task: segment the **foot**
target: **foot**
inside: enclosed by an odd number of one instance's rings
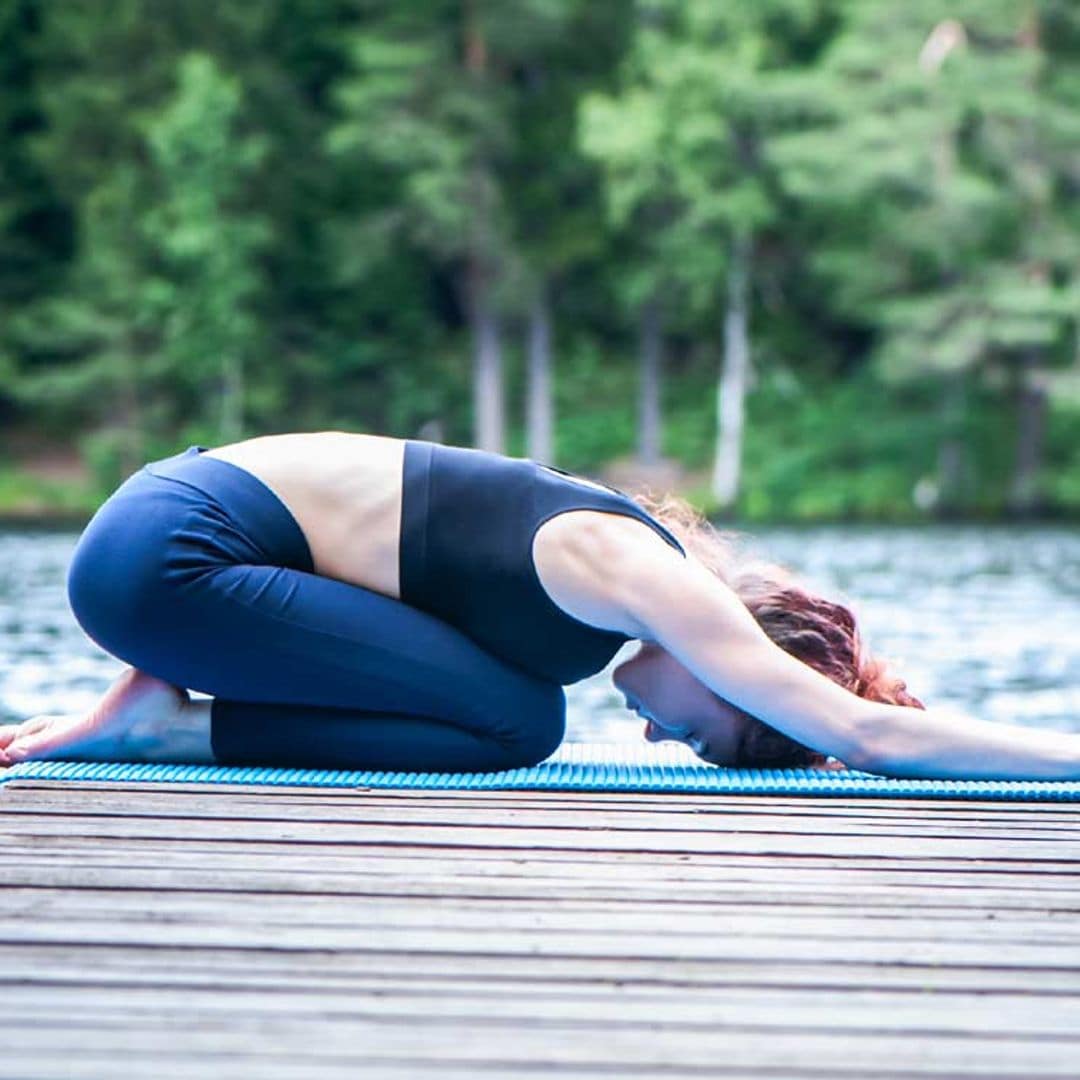
[[[28,760],[135,761],[159,760],[160,749],[167,741],[169,731],[178,726],[190,700],[188,691],[130,667],[118,677],[95,707],[84,715],[44,715],[31,718],[20,724],[0,727],[0,765],[13,765]]]

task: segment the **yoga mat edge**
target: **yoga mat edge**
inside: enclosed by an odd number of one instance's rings
[[[954,780],[888,778],[853,770],[779,769],[726,769],[687,759],[676,749],[642,748],[618,743],[566,743],[546,761],[532,767],[486,773],[435,773],[202,765],[51,761],[21,763],[0,772],[0,785],[15,780],[189,783],[327,787],[358,789],[628,791],[755,795],[795,795],[978,799],[1025,801],[1080,801],[1080,781]]]

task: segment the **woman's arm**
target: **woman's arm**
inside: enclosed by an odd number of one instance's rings
[[[600,565],[617,592],[625,628],[639,638],[656,641],[718,695],[794,739],[858,769],[889,775],[930,778],[1011,779],[1080,779],[1080,735],[936,714],[931,710],[871,702],[848,691],[779,647],[766,635],[737,595],[696,559],[684,559],[656,535],[642,530],[609,530]]]
[[[878,727],[872,757],[859,767],[883,775],[920,778],[1058,780],[1080,778],[1080,735],[1044,728],[1022,727],[955,714],[939,715],[933,711],[887,704],[869,703],[878,713],[868,721]]]

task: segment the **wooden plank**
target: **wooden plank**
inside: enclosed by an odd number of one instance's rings
[[[833,796],[748,795],[706,795],[680,792],[506,791],[422,789],[359,789],[246,785],[121,782],[13,780],[0,786],[0,807],[24,799],[69,798],[77,802],[93,795],[123,801],[134,795],[141,800],[155,796],[174,806],[186,799],[243,805],[245,801],[279,807],[284,815],[290,807],[317,806],[338,807],[359,804],[435,809],[470,808],[491,811],[500,809],[587,812],[610,810],[631,814],[650,813],[732,815],[748,812],[779,817],[802,816],[879,819],[919,816],[968,818],[986,816],[1073,821],[1080,812],[1080,803],[1048,801],[874,798]]]
[[[902,966],[848,959],[840,963],[810,955],[717,962],[692,956],[651,958],[632,955],[605,957],[535,953],[515,955],[512,965],[500,954],[472,953],[465,967],[457,953],[305,949],[292,950],[173,947],[161,942],[147,946],[81,943],[55,945],[42,944],[0,945],[0,957],[13,972],[31,965],[31,974],[67,970],[70,966],[105,976],[112,971],[121,979],[166,969],[171,977],[225,986],[269,983],[279,988],[295,984],[344,988],[395,979],[431,986],[452,986],[469,975],[511,994],[535,984],[555,983],[566,986],[601,985],[622,992],[628,988],[697,988],[718,987],[804,989],[820,992],[890,989],[919,995],[938,992],[977,993],[986,998],[1013,993],[1039,997],[1076,997],[1076,970],[906,964]]]
[[[253,1050],[251,1055],[226,1056],[218,1054],[183,1057],[163,1057],[170,1048],[166,1046],[142,1053],[102,1051],[50,1056],[47,1050],[31,1055],[5,1049],[4,1063],[11,1076],[24,1080],[100,1080],[103,1076],[112,1080],[119,1073],[135,1077],[152,1077],[156,1080],[205,1080],[210,1075],[216,1080],[269,1080],[313,1080],[312,1063],[301,1055],[271,1057]],[[325,1058],[319,1061],[317,1076],[322,1080],[355,1080],[359,1073],[365,1080],[419,1080],[416,1063]],[[442,1063],[431,1074],[441,1080],[475,1080],[480,1076],[497,1080],[537,1080],[537,1069],[530,1065],[515,1066],[498,1060],[490,1063],[476,1061],[461,1065]],[[632,1063],[623,1067],[620,1075],[632,1078],[661,1077],[665,1080],[701,1080],[700,1070],[636,1068]],[[610,1077],[610,1071],[602,1065],[558,1069],[558,1080],[596,1080]],[[760,1073],[723,1070],[724,1080],[760,1080]],[[905,1080],[926,1074],[891,1074],[887,1080]],[[256,1062],[257,1073],[252,1073],[252,1062]]]
[[[963,919],[988,909],[999,918],[1011,918],[1014,912],[1034,912],[1056,917],[1080,914],[1080,889],[967,888],[965,875],[955,875],[953,888],[917,887],[862,881],[854,892],[834,884],[831,890],[798,880],[797,875],[763,874],[761,880],[697,882],[685,879],[641,883],[629,874],[624,881],[590,880],[578,875],[537,878],[456,873],[369,874],[361,870],[333,873],[258,870],[230,865],[185,867],[160,866],[160,858],[143,860],[142,864],[37,859],[30,856],[0,862],[0,878],[6,888],[139,890],[224,893],[235,895],[284,894],[297,896],[324,895],[363,898],[394,897],[399,903],[427,902],[436,897],[467,903],[499,900],[520,906],[532,903],[545,907],[607,904],[619,906],[663,905],[665,913],[704,907],[717,914],[729,907],[751,907],[793,916],[804,911],[823,914],[840,907],[854,914],[900,915],[914,907],[928,917]]]
[[[123,1075],[168,1080],[205,1080],[210,1075],[216,1080],[268,1080],[313,1080],[312,1062],[301,1055],[268,1057],[254,1049],[250,1055],[227,1056],[219,1054],[164,1057],[172,1048],[178,1055],[181,1049],[161,1046],[143,1053],[108,1050],[92,1052],[84,1049],[75,1054],[53,1054],[46,1049],[30,1054],[18,1050],[4,1049],[4,1065],[10,1076],[25,1080],[99,1080]],[[358,1073],[365,1080],[419,1080],[415,1062],[369,1061],[322,1059],[318,1067],[318,1080],[356,1080]],[[515,1066],[499,1062],[471,1062],[464,1065],[438,1064],[437,1080],[476,1080],[477,1076],[502,1080],[537,1080],[537,1069],[531,1065]],[[631,1064],[621,1070],[624,1077],[662,1076],[666,1080],[700,1080],[700,1070],[639,1070]],[[558,1069],[558,1080],[594,1080],[611,1075],[603,1065],[595,1067]],[[724,1080],[760,1080],[760,1074],[723,1071]]]
[[[922,1036],[967,1035],[992,1030],[996,1038],[1054,1038],[1080,1047],[1080,1004],[1074,999],[1035,999],[1005,994],[987,1002],[976,993],[915,995],[863,990],[823,994],[806,991],[700,989],[639,992],[582,989],[556,985],[513,996],[464,980],[441,991],[388,984],[368,989],[301,991],[283,987],[273,991],[142,982],[128,986],[88,980],[80,985],[0,982],[0,995],[9,993],[29,1015],[78,1015],[80,1025],[115,1025],[129,1019],[139,1024],[158,1024],[181,1012],[193,1026],[213,1026],[222,1022],[323,1021],[331,1017],[399,1022],[412,1014],[432,1023],[486,1023],[495,1015],[501,1024],[532,1028],[582,1023],[598,1028],[635,1029],[655,1024],[674,1029],[710,1028],[715,1032],[781,1028],[786,1031]]]
[[[786,934],[743,926],[744,936],[724,933],[721,925],[709,936],[676,933],[665,927],[663,935],[639,935],[628,945],[626,933],[614,928],[604,931],[546,929],[532,933],[522,928],[445,927],[392,925],[387,919],[367,926],[346,920],[331,926],[245,923],[220,916],[207,921],[169,921],[168,913],[124,922],[49,917],[27,912],[27,917],[0,919],[0,944],[77,944],[82,943],[211,948],[270,949],[375,949],[382,952],[436,952],[461,954],[464,963],[474,953],[514,956],[542,951],[567,956],[639,956],[657,958],[697,957],[715,962],[792,959],[793,950],[812,949],[822,961],[928,965],[943,964],[982,967],[1017,967],[1080,971],[1076,947],[1055,937],[1022,942],[949,937],[910,940],[901,933],[887,936],[813,933],[801,935],[795,926]]]
[[[777,821],[800,818],[839,823],[873,822],[882,825],[915,821],[956,823],[966,826],[987,822],[1080,827],[1080,804],[895,800],[841,804],[839,800],[814,798],[783,800],[778,797],[703,802],[696,796],[689,802],[667,795],[657,799],[643,795],[627,803],[589,797],[560,798],[557,792],[538,800],[533,793],[466,793],[370,791],[362,794],[347,792],[335,796],[309,793],[284,798],[276,788],[240,789],[210,786],[188,789],[178,785],[107,787],[83,782],[55,787],[3,785],[0,812],[68,810],[72,812],[110,812],[177,816],[226,815],[231,817],[266,816],[282,819],[324,811],[333,819],[362,812],[390,814],[395,821],[418,815],[444,821],[454,820],[457,814],[475,814],[489,821],[493,812],[512,820],[529,815],[554,816],[585,813],[602,821],[608,816],[631,823],[655,815],[676,816],[690,828],[696,818],[714,821],[748,816]]]
[[[213,893],[89,890],[73,893],[10,887],[0,892],[0,933],[29,913],[35,922],[66,920],[86,925],[120,920],[129,925],[160,920],[248,928],[272,928],[303,923],[308,929],[331,930],[345,921],[369,931],[422,929],[474,931],[485,934],[512,932],[532,935],[550,932],[592,934],[647,934],[662,923],[664,939],[674,942],[715,932],[780,940],[794,936],[812,943],[829,939],[921,942],[984,942],[988,951],[1008,942],[1033,948],[1075,948],[1074,964],[1080,965],[1080,919],[1074,915],[1052,918],[1023,915],[1001,918],[994,911],[970,912],[960,918],[927,918],[919,908],[907,908],[892,916],[877,911],[861,915],[843,907],[822,911],[727,910],[719,914],[708,905],[658,909],[654,906],[508,904],[502,899],[470,904],[443,899],[438,903],[403,903],[397,898],[362,899],[325,896],[262,895],[256,904]]]
[[[640,877],[645,867],[652,880],[691,881],[765,880],[758,876],[771,871],[813,881],[815,872],[846,889],[856,887],[872,873],[877,880],[936,882],[938,887],[975,887],[982,881],[1028,889],[1043,887],[1061,889],[1080,882],[1080,866],[1073,862],[1027,864],[1023,859],[964,861],[930,855],[921,859],[892,860],[885,856],[835,859],[826,856],[788,854],[781,860],[767,854],[694,854],[682,852],[589,851],[470,849],[433,849],[404,845],[373,846],[260,842],[187,840],[173,837],[166,842],[147,835],[140,837],[23,837],[0,848],[0,856],[54,857],[72,860],[91,859],[96,852],[122,853],[135,864],[140,857],[176,865],[183,858],[198,866],[265,867],[327,870],[356,868],[366,873],[407,871],[415,874],[438,871],[493,875],[560,876],[588,869],[591,880],[624,880]]]
[[[789,1030],[781,1026],[734,1029],[719,1028],[715,1022],[698,1025],[648,1024],[633,1026],[597,1026],[586,1021],[527,1026],[505,1022],[495,1014],[485,1022],[426,1018],[420,1031],[414,1013],[374,1021],[352,1015],[326,1019],[275,1017],[273,1022],[239,1018],[227,1025],[198,1027],[176,1012],[133,1026],[118,1016],[115,1026],[97,1018],[85,1025],[77,1018],[36,1018],[36,1034],[50,1054],[113,1051],[121,1058],[125,1052],[193,1055],[247,1055],[256,1076],[260,1057],[282,1054],[306,1058],[315,1074],[324,1059],[352,1061],[359,1067],[386,1059],[415,1062],[418,1069],[441,1069],[444,1063],[541,1064],[549,1070],[600,1064],[625,1076],[629,1068],[660,1070],[673,1066],[698,1069],[712,1076],[749,1068],[791,1076],[865,1076],[866,1061],[887,1062],[893,1072],[983,1077],[1075,1077],[1077,1041],[1052,1037],[999,1036],[992,1032],[936,1033],[927,1038],[869,1033]]]
[[[21,839],[56,836],[70,839],[75,836],[98,839],[145,836],[160,842],[200,840],[253,843],[325,844],[412,845],[428,848],[496,848],[500,851],[550,849],[565,851],[660,851],[702,854],[811,854],[835,859],[875,854],[885,847],[890,859],[921,858],[931,851],[937,856],[969,861],[986,860],[1059,863],[1080,860],[1080,840],[1028,839],[1020,850],[1019,844],[962,836],[925,838],[854,833],[849,835],[772,833],[755,835],[732,831],[689,832],[666,829],[595,829],[568,824],[564,828],[538,827],[514,830],[495,823],[487,827],[449,827],[430,822],[418,837],[397,826],[355,824],[347,821],[323,825],[317,822],[202,819],[85,818],[78,815],[56,815],[20,820],[17,831],[10,816],[3,819],[0,844]]]
[[[278,805],[223,806],[219,800],[179,804],[163,799],[156,805],[127,805],[91,800],[65,799],[4,806],[3,816],[12,830],[31,819],[47,822],[56,818],[81,821],[85,829],[93,829],[98,821],[216,821],[226,817],[231,822],[264,822],[362,826],[391,824],[400,829],[427,829],[435,823],[441,827],[596,830],[638,832],[643,830],[685,833],[728,831],[791,835],[858,835],[867,833],[868,823],[874,822],[874,836],[987,839],[1046,839],[1080,841],[1080,812],[1070,820],[1016,822],[1003,815],[995,820],[925,815],[898,821],[883,821],[861,817],[799,815],[786,817],[745,813],[720,816],[697,812],[678,818],[677,825],[670,813],[632,814],[597,809],[584,816],[564,810],[502,810],[495,818],[489,809],[452,807],[437,811],[430,808],[356,805],[346,807],[308,806],[290,809],[286,815]]]

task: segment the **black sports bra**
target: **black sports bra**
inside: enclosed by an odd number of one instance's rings
[[[569,509],[594,509],[634,517],[651,527],[686,557],[678,540],[625,493],[606,484],[599,490],[564,470],[528,459],[410,439],[405,444],[402,516],[399,555],[401,600],[434,614],[458,627],[490,652],[539,677],[569,685],[603,668],[629,635],[594,627],[562,611],[546,593],[536,572],[531,553],[534,533],[548,519]]]

